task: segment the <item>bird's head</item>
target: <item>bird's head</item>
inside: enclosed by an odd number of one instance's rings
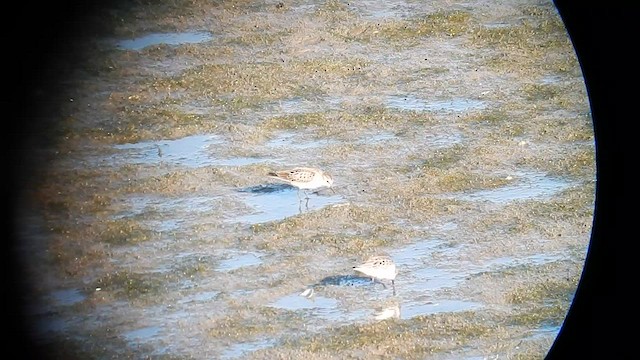
[[[331,175],[327,174],[323,174],[323,180],[324,180],[327,187],[332,187],[333,183],[333,179]]]

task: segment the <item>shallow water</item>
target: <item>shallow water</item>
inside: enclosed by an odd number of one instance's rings
[[[263,262],[260,258],[261,255],[256,253],[242,253],[240,254],[227,254],[231,257],[220,262],[216,270],[221,271],[229,271],[241,268],[242,267],[253,266],[261,264]]]
[[[444,113],[451,112],[462,112],[474,110],[480,110],[486,107],[485,102],[479,100],[459,98],[455,99],[439,100],[426,100],[411,96],[387,96],[386,103],[389,108],[402,110],[423,111],[428,111]]]
[[[131,343],[144,343],[146,339],[150,339],[154,337],[160,332],[161,328],[156,326],[143,328],[125,333],[123,335],[124,338]]]
[[[212,161],[209,150],[211,146],[221,145],[223,142],[218,136],[206,135],[195,135],[173,140],[148,141],[144,141],[137,143],[115,145],[114,148],[119,151],[107,159],[114,165],[133,164],[157,164],[165,162],[177,165],[192,167],[200,167],[210,165]]]
[[[150,46],[163,44],[172,45],[178,45],[192,43],[200,43],[208,41],[212,39],[211,33],[205,32],[185,32],[183,33],[155,33],[146,35],[132,39],[120,40],[116,42],[116,47],[126,50],[141,50]]]
[[[397,18],[407,18],[415,15],[415,11],[419,11],[420,7],[410,2],[402,1],[387,1],[381,2],[373,0],[366,0],[355,3],[350,3],[350,5],[358,9],[364,17],[369,17],[374,19]]]
[[[234,344],[228,348],[224,350],[220,356],[221,359],[233,359],[241,357],[251,352],[261,349],[267,348],[271,346],[275,345],[276,342],[272,339],[266,339],[262,340],[252,341]]]
[[[446,291],[461,285],[471,276],[521,266],[535,266],[567,259],[565,254],[538,254],[522,257],[499,257],[479,263],[466,263],[458,258],[464,246],[452,246],[444,238],[418,239],[408,245],[390,249],[389,253],[401,270],[395,284],[397,293],[393,294],[390,286],[385,286],[347,270],[320,279],[306,285],[314,290],[312,296],[301,296],[303,287],[263,305],[302,314],[308,319],[310,328],[325,329],[334,326],[390,319],[410,319],[420,316],[484,309],[485,304],[471,300],[451,298]],[[197,225],[200,214],[213,212],[224,198],[232,196],[246,206],[245,214],[226,214],[222,223],[251,225],[280,221],[324,208],[348,203],[344,196],[325,189],[307,194],[287,184],[267,182],[213,195],[188,195],[170,198],[151,194],[131,196],[124,202],[121,211],[113,215],[114,219],[141,218],[156,231],[170,232]],[[115,167],[127,164],[156,165],[165,162],[179,167],[194,168],[215,165],[243,166],[253,164],[250,158],[221,158],[216,151],[224,147],[225,140],[213,134],[203,134],[172,140],[146,141],[133,144],[114,145],[117,152],[101,160]],[[143,327],[123,332],[121,336],[132,346],[151,345],[157,355],[171,352],[163,344],[176,334],[170,330],[173,324],[188,322],[192,314],[206,312],[223,293],[201,284],[201,289],[190,279],[177,286],[189,291],[180,297],[174,309],[155,308],[154,320]],[[446,195],[451,198],[474,202],[490,202],[502,204],[513,201],[548,198],[571,186],[571,182],[534,171],[518,171],[508,185],[492,189]],[[218,255],[213,269],[220,274],[211,279],[236,271],[250,271],[266,264],[263,259],[269,253],[228,248]],[[266,147],[304,150],[330,147],[332,142],[298,139],[295,132],[284,131],[265,143]],[[278,344],[272,339],[230,343],[219,357],[232,359]],[[446,148],[464,141],[460,133],[444,128],[436,129],[425,136],[425,142],[434,147]],[[52,296],[57,306],[68,306],[82,302],[87,298],[75,289],[57,291]],[[398,135],[392,132],[381,132],[363,136],[360,140],[367,144],[397,141]],[[69,329],[69,324],[62,319],[51,318],[41,330],[49,334]],[[230,297],[241,299],[254,293],[239,286],[227,292]],[[460,230],[455,222],[445,222],[436,231],[446,234]],[[173,257],[174,261],[199,255],[187,252]],[[364,302],[358,307],[352,307],[356,297]],[[170,271],[172,265],[166,265],[161,271]],[[157,251],[157,246],[150,246],[150,250]],[[553,329],[541,332],[547,335]]]
[[[518,171],[514,177],[515,179],[513,184],[503,186],[493,189],[470,192],[452,195],[457,199],[471,201],[486,201],[498,203],[503,203],[531,199],[549,199],[554,195],[570,187],[572,182],[561,178],[550,176],[544,173],[533,171]]]
[[[276,150],[281,149],[285,149],[308,150],[316,148],[321,148],[329,145],[333,143],[331,140],[322,139],[318,140],[310,140],[303,137],[301,138],[298,133],[292,132],[279,132],[278,134],[268,141],[265,145]]]
[[[52,297],[55,303],[59,305],[67,306],[75,304],[84,301],[87,297],[77,289],[68,289],[66,290],[59,290],[52,293]]]
[[[227,221],[254,224],[280,220],[306,212],[317,210],[327,206],[343,203],[344,201],[340,195],[334,194],[329,195],[329,190],[322,190],[322,195],[311,193],[306,196],[304,191],[298,191],[295,187],[288,186],[275,187],[276,191],[266,192],[264,187],[258,187],[259,190],[241,192],[239,198],[243,200],[252,210],[252,214],[237,216]]]
[[[522,159],[544,164],[559,151],[593,145],[570,126],[580,118],[540,120],[535,115],[584,113],[584,108],[563,98],[532,104],[522,96],[523,83],[562,86],[563,93],[575,93],[576,74],[565,70],[529,76],[497,67],[509,49],[477,49],[467,44],[470,31],[458,36],[444,33],[399,41],[381,30],[386,21],[420,19],[449,4],[405,1],[379,2],[342,3],[350,13],[328,11],[319,3],[290,4],[291,15],[311,11],[280,28],[279,9],[271,4],[234,4],[230,9],[206,8],[239,27],[230,31],[209,23],[222,37],[206,32],[158,33],[112,43],[108,49],[140,51],[151,46],[190,44],[185,55],[176,50],[168,60],[117,50],[118,75],[90,86],[96,94],[122,92],[123,99],[138,92],[153,100],[177,86],[183,97],[165,99],[177,113],[198,113],[202,122],[184,124],[185,137],[112,145],[109,132],[96,126],[96,148],[86,152],[72,148],[73,160],[65,163],[78,195],[43,187],[44,209],[63,219],[61,224],[45,223],[42,228],[46,252],[63,271],[60,284],[43,286],[44,304],[33,308],[43,343],[58,338],[99,342],[131,357],[241,358],[276,346],[291,337],[331,333],[340,327],[385,320],[412,321],[424,316],[503,310],[504,303],[496,303],[472,282],[481,275],[509,273],[580,261],[575,254],[580,242],[551,239],[539,228],[503,241],[494,235],[510,232],[509,221],[478,230],[465,221],[479,217],[525,220],[507,213],[514,202],[524,205],[553,200],[587,183],[578,175],[552,176],[553,171],[521,167]],[[425,188],[392,200],[387,193],[415,179],[412,165],[451,147],[466,152],[460,166],[509,179],[506,185],[488,189],[433,194]],[[263,177],[266,167],[307,164],[329,168],[336,178],[337,187],[308,193]],[[388,252],[399,268],[395,289],[354,273],[351,266],[367,252]],[[327,112],[331,117],[340,111],[360,116],[367,124],[334,122],[307,126],[259,127],[272,117]],[[95,98],[95,118],[120,119],[125,125],[144,126],[126,118],[155,105],[109,98]],[[111,222],[124,225],[116,230],[127,235],[129,221],[152,234],[140,242],[104,243],[101,226]],[[229,81],[229,88],[215,89],[219,82],[203,76],[201,88],[182,83],[182,71],[213,63],[222,65],[221,83]],[[569,233],[562,240],[584,237],[580,214],[562,214],[564,223],[542,218]],[[522,138],[537,144],[501,152],[479,136],[503,134],[515,143]],[[281,318],[268,319],[273,328],[252,323],[264,313],[304,319],[305,330],[292,335]],[[550,339],[560,330],[556,322],[534,324],[524,339]],[[503,110],[513,114],[500,123],[479,123],[465,115]],[[432,208],[401,208],[416,196],[432,196]],[[243,73],[244,62],[264,64],[269,74]],[[490,29],[504,29],[511,23],[498,16],[481,26]],[[463,6],[487,18],[485,4],[471,2]],[[226,109],[218,103],[237,98],[241,108]],[[249,45],[258,30],[270,30],[258,44]],[[343,16],[356,24],[325,27]],[[168,66],[149,79],[146,72],[160,63]],[[300,80],[290,75],[289,63],[300,65]],[[494,344],[485,344],[483,358],[493,355]],[[365,64],[356,70],[339,56]],[[508,10],[521,15],[537,12],[518,7]],[[530,126],[529,122],[551,123],[551,128]],[[140,79],[127,79],[129,72],[146,74]],[[240,331],[243,324],[256,332],[245,335]],[[520,341],[522,334],[509,334],[509,340]],[[329,48],[332,55],[325,59],[318,55]],[[95,281],[113,275],[113,283]],[[209,170],[221,171],[213,182]],[[384,237],[376,249],[369,244]],[[527,113],[518,123],[517,112]],[[363,19],[377,22],[362,26]]]

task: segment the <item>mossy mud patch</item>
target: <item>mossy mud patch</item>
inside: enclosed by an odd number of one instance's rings
[[[551,2],[524,0],[503,4],[433,2],[351,3],[336,1],[250,2],[162,1],[115,8],[101,20],[106,31],[84,45],[93,50],[54,100],[59,101],[59,126],[51,131],[58,141],[44,143],[40,153],[48,162],[34,174],[35,186],[25,191],[24,248],[29,277],[38,290],[33,305],[47,309],[32,316],[41,325],[42,346],[56,355],[95,358],[316,358],[320,359],[388,357],[415,358],[487,357],[542,358],[549,349],[575,292],[589,242],[594,204],[595,157],[593,132],[584,81],[566,31]],[[294,166],[318,166],[334,176],[334,188],[307,194],[266,177],[267,172]],[[369,255],[388,253],[398,264],[397,291],[354,275],[353,267]],[[151,35],[171,34],[167,41],[134,48],[114,45]],[[205,34],[197,41],[175,42],[175,34]],[[70,292],[82,294],[71,301],[50,301]]]

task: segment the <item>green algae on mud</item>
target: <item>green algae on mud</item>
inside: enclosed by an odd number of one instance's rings
[[[267,352],[269,354],[287,353],[286,349],[293,349],[314,354],[336,354],[356,356],[360,351],[377,353],[383,348],[386,355],[393,355],[408,358],[420,358],[437,353],[450,351],[459,346],[463,346],[473,340],[484,336],[492,330],[492,325],[480,320],[474,312],[460,312],[462,313],[420,316],[402,321],[392,320],[346,326],[336,329],[330,333],[309,336],[285,341],[281,349]]]
[[[208,331],[208,335],[212,338],[247,339],[260,338],[285,331],[292,331],[302,329],[305,321],[304,317],[290,311],[278,309],[271,307],[263,307],[251,308],[238,303],[238,306],[230,310],[228,314],[211,321],[211,326]]]
[[[388,222],[389,214],[370,208],[366,208],[350,206],[335,206],[322,209],[317,212],[304,214],[300,216],[290,217],[277,222],[262,224],[255,224],[250,226],[255,234],[269,234],[268,241],[261,244],[261,249],[277,250],[287,252],[294,252],[311,247],[321,247],[330,253],[357,254],[363,252],[369,252],[389,244],[387,238],[380,236],[394,230],[394,226],[382,225],[375,227],[368,226],[360,231],[366,231],[367,237],[345,234],[344,230],[350,228],[349,224],[384,224]],[[290,242],[290,238],[296,238],[295,244]]]
[[[163,287],[163,281],[157,277],[150,276],[142,273],[133,273],[126,271],[115,271],[117,272],[109,273],[95,281],[93,288],[101,291],[108,292],[116,296],[120,295],[125,298],[137,298],[141,296],[151,296],[159,294]]]
[[[247,349],[246,357],[263,358],[302,356],[317,358],[394,356],[406,358],[491,357],[542,358],[570,303],[584,259],[593,210],[595,157],[586,93],[572,46],[551,3],[497,4],[491,8],[472,2],[457,10],[436,2],[402,17],[364,17],[357,4],[334,1],[318,3],[163,1],[156,4],[135,3],[132,12],[117,8],[102,20],[118,23],[113,34],[126,35],[199,29],[212,33],[211,42],[176,46],[160,45],[137,51],[98,50],[80,69],[84,77],[68,84],[69,94],[59,94],[64,116],[50,170],[45,168],[34,197],[44,213],[49,260],[36,266],[53,266],[65,279],[58,286],[79,283],[93,294],[85,304],[55,310],[73,320],[67,329],[78,350],[100,348],[96,356],[218,357],[232,346],[269,339],[267,348]],[[271,302],[292,297],[324,276],[350,273],[353,261],[366,255],[427,244],[435,237],[446,247],[416,260],[424,277],[432,268],[461,282],[446,289],[420,288],[420,297],[408,291],[397,298],[385,298],[386,292],[335,286],[324,295],[337,299],[333,309],[274,310]],[[264,195],[246,190],[267,182],[263,175],[272,168],[306,162],[328,167],[335,173],[342,202],[262,223],[236,223],[234,218],[257,210],[243,199]],[[254,156],[257,163],[187,166],[182,158],[172,162],[160,157],[141,163],[110,161],[114,144],[178,138],[203,133],[221,140],[201,150],[211,162]],[[369,323],[366,299],[410,305],[423,304],[427,294],[435,300],[460,299],[484,304],[475,311],[447,312]],[[500,203],[478,201],[461,196],[480,191],[497,191],[518,185],[521,171],[564,181],[549,197],[533,197]],[[389,96],[426,103],[456,99],[475,101],[479,106],[444,109],[391,105]],[[123,334],[150,326],[164,329],[159,343],[122,343]],[[260,260],[226,270],[219,265],[240,255],[257,253]],[[338,314],[328,320],[317,315],[343,309],[355,310],[357,321]],[[497,259],[523,259],[497,270],[488,265]],[[525,261],[548,253],[550,265],[534,266]],[[408,282],[417,265],[412,262],[398,280]],[[133,313],[147,314],[152,303],[155,316],[129,317]],[[91,162],[82,157],[91,146]]]
[[[154,232],[141,226],[138,220],[125,219],[123,220],[117,220],[109,221],[104,224],[104,230],[100,231],[101,237],[100,241],[113,245],[130,245],[141,242],[151,240],[153,237]]]
[[[433,36],[443,36],[452,37],[459,36],[467,32],[469,28],[469,23],[471,16],[468,12],[456,10],[454,11],[441,11],[429,14],[422,18],[418,18],[407,21],[395,21],[381,25],[379,29],[380,36],[390,40],[402,41],[416,37]]]

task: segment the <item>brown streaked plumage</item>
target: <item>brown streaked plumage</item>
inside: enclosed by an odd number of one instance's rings
[[[384,255],[378,256],[371,256],[362,264],[353,267],[354,270],[370,277],[375,281],[376,279],[385,286],[383,282],[378,280],[391,280],[394,294],[395,294],[395,283],[394,283],[397,273],[397,269],[395,264],[391,257]]]
[[[297,167],[289,170],[285,170],[269,172],[267,175],[275,179],[286,182],[300,190],[312,190],[327,187],[331,188],[333,184],[333,180],[332,176],[317,168],[305,167]]]

